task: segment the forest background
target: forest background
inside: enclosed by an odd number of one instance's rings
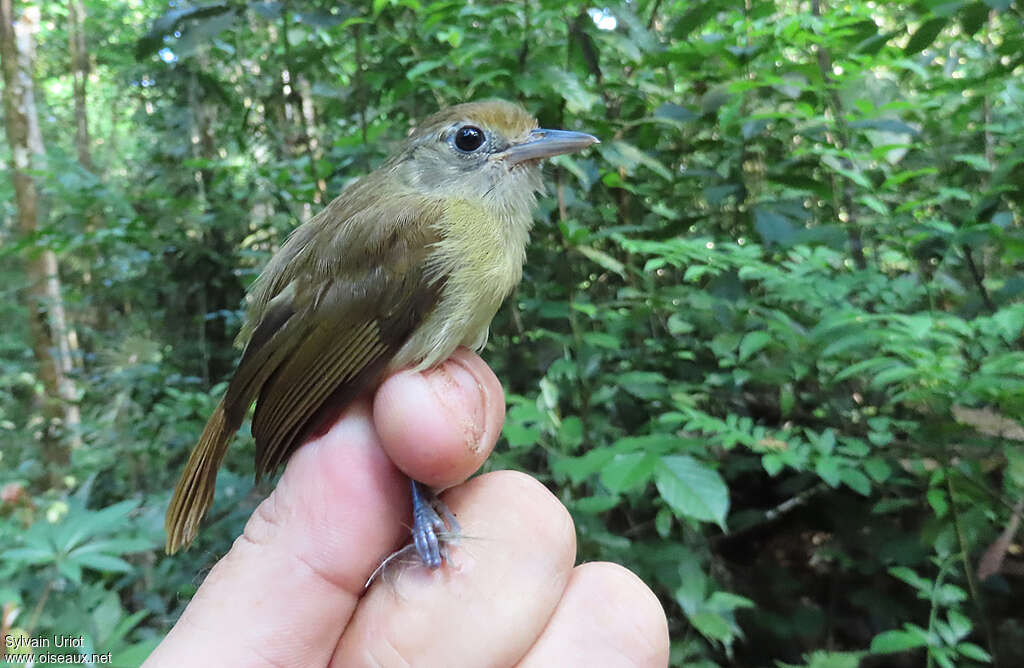
[[[116,666],[136,666],[174,622],[205,571],[227,548],[267,486],[252,489],[252,444],[247,428],[228,456],[209,523],[192,551],[169,559],[163,552],[162,517],[175,479],[233,367],[245,289],[291,229],[386,156],[416,121],[446,103],[497,96],[520,101],[546,125],[592,131],[603,143],[584,155],[553,160],[522,285],[498,315],[485,356],[507,389],[508,413],[502,441],[486,468],[515,468],[536,475],[569,507],[577,523],[580,560],[610,559],[634,570],[658,593],[669,615],[675,666],[1024,666],[1024,555],[1017,533],[1024,501],[1024,14],[1011,0],[884,2],[628,0],[601,6],[568,1],[477,2],[390,0],[348,4],[325,1],[2,0],[6,172],[0,183],[0,636],[84,635],[88,650],[112,653]]]

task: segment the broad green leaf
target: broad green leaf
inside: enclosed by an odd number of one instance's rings
[[[576,449],[582,442],[583,436],[583,425],[581,419],[577,416],[569,416],[562,419],[558,434],[559,440],[565,448],[572,450]]]
[[[841,476],[840,463],[835,457],[827,456],[822,456],[817,462],[815,466],[815,471],[819,477],[831,487],[835,488],[838,487],[842,480]]]
[[[791,222],[784,216],[775,211],[758,206],[754,209],[755,227],[765,245],[777,244],[783,247],[789,246],[795,238],[795,230]]]
[[[684,455],[663,456],[655,472],[656,485],[660,495],[678,515],[692,518],[699,521],[714,522],[724,529],[729,505],[729,496],[727,487],[718,472],[708,467],[694,458]]]
[[[875,636],[871,641],[870,650],[873,653],[893,653],[926,646],[928,640],[916,633],[905,631],[894,630],[884,632]]]
[[[654,117],[669,119],[680,123],[691,122],[699,118],[697,113],[685,107],[668,102],[664,102],[654,112]]]
[[[589,112],[600,100],[600,96],[588,89],[575,74],[564,70],[552,68],[545,72],[545,76],[549,78],[554,88],[565,101],[567,109],[574,114],[583,114]]]
[[[410,80],[414,80],[425,74],[445,65],[445,61],[441,60],[426,60],[420,62],[411,68],[406,73],[406,78]]]
[[[646,484],[659,460],[655,457],[645,452],[636,452],[625,454],[618,454],[603,467],[601,474],[601,481],[609,490],[615,493],[622,493]]]
[[[991,655],[979,646],[968,642],[957,644],[956,649],[964,657],[985,663],[991,663],[992,659]]]
[[[739,361],[743,362],[747,360],[756,353],[764,348],[771,342],[772,338],[769,333],[762,331],[754,331],[746,334],[741,341],[739,347]]]
[[[871,483],[867,476],[859,471],[849,468],[843,468],[840,473],[840,478],[844,484],[865,497],[871,495]]]
[[[734,634],[731,626],[720,614],[711,612],[700,612],[688,617],[689,620],[697,630],[702,635],[709,639],[723,642],[732,639]]]

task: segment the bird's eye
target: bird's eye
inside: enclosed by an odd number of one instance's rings
[[[460,150],[466,152],[472,152],[483,146],[485,139],[485,134],[481,129],[474,126],[467,126],[459,127],[454,136],[454,144]]]

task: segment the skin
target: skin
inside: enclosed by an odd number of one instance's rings
[[[653,593],[630,571],[607,562],[575,566],[575,533],[569,513],[540,483],[518,472],[494,472],[464,482],[485,460],[501,431],[505,400],[497,378],[477,355],[461,348],[442,366],[419,373],[408,371],[390,376],[374,395],[349,404],[329,429],[296,451],[274,493],[259,506],[231,550],[212,570],[175,627],[144,665],[148,667],[194,665],[271,666],[667,666],[669,642],[665,614]],[[383,556],[407,540],[407,475],[439,487],[453,485],[444,498],[463,525],[465,540],[452,547],[450,564],[437,571],[418,566],[399,566],[364,593],[364,583]]]

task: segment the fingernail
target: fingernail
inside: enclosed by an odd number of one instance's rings
[[[431,390],[439,401],[447,410],[452,419],[458,426],[464,435],[467,447],[474,452],[480,449],[483,435],[486,427],[486,388],[457,356],[428,372]]]

